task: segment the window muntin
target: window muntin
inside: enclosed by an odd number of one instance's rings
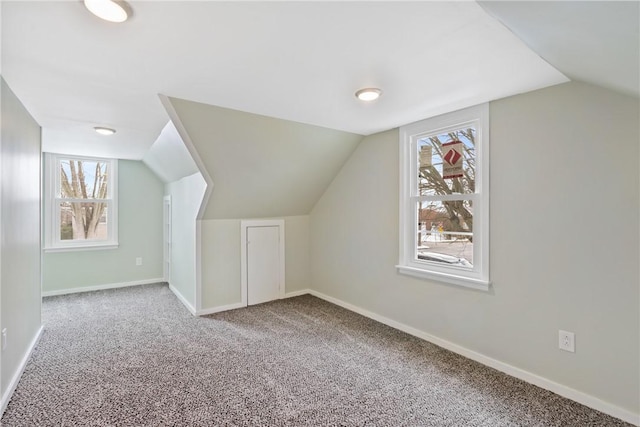
[[[483,289],[488,288],[488,159],[482,154],[488,150],[488,105],[481,105],[401,127],[401,232],[399,272]]]
[[[116,205],[117,181],[117,161],[112,159],[84,158],[47,154],[48,175],[47,198],[48,203],[45,242],[45,249],[84,249],[94,247],[117,247],[117,209]]]

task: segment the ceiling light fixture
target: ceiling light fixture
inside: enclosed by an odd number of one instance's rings
[[[111,22],[120,23],[127,20],[131,14],[131,9],[124,1],[114,0],[84,0],[85,7],[93,14],[102,19]]]
[[[355,96],[359,99],[363,101],[371,101],[376,100],[380,96],[382,92],[380,89],[376,88],[365,88],[358,90],[355,94]]]
[[[94,129],[98,134],[105,135],[112,135],[117,132],[116,131],[115,129],[104,127],[94,127]]]

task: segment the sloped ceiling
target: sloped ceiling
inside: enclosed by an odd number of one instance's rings
[[[398,2],[308,2],[130,1],[134,17],[122,24],[105,23],[88,12],[81,1],[1,1],[2,14],[2,76],[43,128],[43,149],[62,153],[141,159],[158,136],[169,118],[158,99],[159,94],[360,134],[370,134],[463,107],[567,81],[566,77],[538,56],[504,26],[472,1]],[[382,88],[384,94],[376,103],[364,104],[354,97],[355,90],[372,85]],[[102,125],[117,128],[117,133],[108,139],[95,134],[91,128]]]
[[[248,113],[175,98],[168,98],[180,124],[187,133],[214,185],[202,219],[262,218],[301,215],[308,214],[343,165],[362,139],[361,135]]]
[[[598,85],[636,97],[640,96],[640,2],[636,1],[480,1],[480,5],[500,21],[543,58],[571,79]]]
[[[144,156],[142,160],[163,182],[169,183],[200,171],[197,166],[173,123],[169,121],[162,131],[159,137]]]

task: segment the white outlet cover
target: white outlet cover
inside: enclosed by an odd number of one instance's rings
[[[575,352],[575,333],[566,331],[559,330],[559,349],[570,352]]]

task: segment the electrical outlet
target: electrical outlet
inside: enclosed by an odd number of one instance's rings
[[[136,260],[136,266],[141,266],[143,264],[142,257],[137,257]]]
[[[570,352],[575,352],[575,333],[566,331],[559,330],[559,349]]]
[[[5,327],[1,332],[1,349],[4,351],[6,349],[7,343],[7,330]]]

